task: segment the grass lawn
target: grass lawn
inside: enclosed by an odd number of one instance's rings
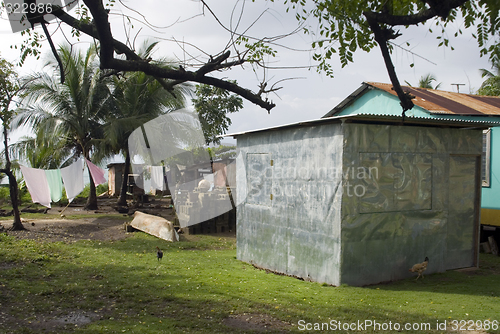
[[[95,241],[83,240],[71,243],[18,240],[6,234],[0,234],[0,333],[146,333],[209,333],[298,332],[449,333],[454,323],[460,326],[460,319],[468,322],[464,329],[474,321],[489,322],[489,333],[500,333],[500,257],[481,254],[481,269],[468,272],[453,271],[429,275],[417,281],[411,279],[363,288],[346,286],[334,287],[269,273],[237,260],[234,238],[222,238],[211,236],[196,236],[190,242],[169,243],[143,233],[138,232],[125,239],[116,241]],[[325,326],[343,328],[344,323],[351,326],[356,325],[355,330],[339,330],[327,331]],[[164,251],[163,261],[157,261],[155,250],[156,245]],[[364,326],[370,321],[383,327],[376,329]],[[405,330],[405,324],[421,327],[417,330]],[[438,324],[447,326],[446,330],[435,330]],[[399,325],[401,331],[385,329]],[[431,330],[422,327],[429,323]]]

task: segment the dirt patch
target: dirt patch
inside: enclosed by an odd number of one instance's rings
[[[99,198],[98,203],[99,209],[94,211],[85,210],[83,204],[72,204],[67,207],[53,207],[47,211],[47,218],[27,219],[22,219],[26,231],[7,231],[7,233],[21,239],[28,239],[53,242],[58,241],[71,242],[81,240],[94,240],[111,241],[125,238],[131,234],[126,232],[123,224],[132,220],[132,215],[136,210],[155,215],[161,216],[171,221],[174,219],[174,215],[170,199],[153,199],[148,203],[130,203],[128,214],[124,214],[120,215],[115,209],[116,203],[116,198]],[[12,221],[3,220],[0,224],[7,230],[12,226]],[[70,216],[72,219],[65,218]]]
[[[47,219],[25,220],[23,224],[27,230],[23,231],[9,231],[8,234],[20,239],[28,239],[53,242],[58,241],[71,242],[79,240],[117,240],[125,238],[130,234],[125,233],[124,222],[132,220],[128,217],[122,217],[124,219],[100,217],[98,218],[66,219]]]
[[[231,315],[223,320],[223,324],[228,327],[243,330],[250,330],[258,332],[274,331],[278,330],[284,333],[288,332],[292,328],[292,324],[276,319],[269,315],[265,314],[254,314],[242,313],[244,314]]]
[[[94,321],[101,319],[101,316],[96,313],[87,312],[79,310],[74,310],[72,311],[67,311],[63,313],[43,315],[39,315],[21,320],[3,312],[0,312],[0,322],[2,325],[3,329],[7,329],[12,328],[11,332],[7,331],[7,333],[16,333],[18,328],[24,328],[34,332],[59,332],[65,330],[70,330],[82,326],[84,326]]]
[[[95,313],[85,312],[80,310],[76,310],[68,313],[44,317],[42,316],[40,320],[30,321],[28,327],[39,330],[55,330],[63,328],[72,328],[86,325],[96,320],[100,319],[100,316]]]

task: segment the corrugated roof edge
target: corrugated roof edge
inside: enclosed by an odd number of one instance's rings
[[[352,120],[359,121],[366,121],[379,122],[388,121],[394,123],[401,123],[402,118],[390,115],[368,114],[360,114],[356,115],[337,116],[325,117],[319,119],[286,124],[279,126],[265,128],[240,132],[225,135],[222,137],[234,137],[261,132],[269,131],[282,130],[282,129],[323,124],[343,122]],[[446,126],[469,127],[486,128],[496,126],[500,126],[500,117],[497,121],[491,120],[478,120],[462,119],[451,114],[450,116],[445,118],[441,117],[423,117],[405,116],[405,122],[401,125],[433,125]]]

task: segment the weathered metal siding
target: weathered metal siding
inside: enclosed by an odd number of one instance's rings
[[[341,282],[353,285],[363,285],[409,277],[408,269],[428,256],[430,260],[427,273],[442,271],[449,269],[473,266],[475,262],[477,206],[477,165],[482,147],[482,131],[458,129],[409,126],[395,126],[351,123],[344,125],[344,150],[343,154],[344,190],[342,201],[342,217]],[[366,174],[369,169],[371,174]]]
[[[242,155],[246,171],[242,167],[237,170],[237,190],[239,206],[237,210],[237,255],[238,259],[275,271],[336,285],[340,283],[340,225],[342,149],[343,143],[341,125],[338,123],[258,133],[238,136],[238,147]]]

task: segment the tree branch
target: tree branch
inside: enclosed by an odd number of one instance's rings
[[[364,16],[370,21],[376,22],[392,26],[405,25],[403,26],[412,25],[416,25],[424,22],[434,17],[439,16],[445,19],[451,10],[461,6],[469,0],[420,0],[431,7],[423,10],[416,14],[403,16],[393,15],[387,12],[363,12]],[[446,14],[446,16],[441,16]]]
[[[404,123],[406,111],[412,109],[414,105],[412,101],[414,97],[408,92],[403,91],[394,68],[387,43],[391,40],[397,38],[400,34],[395,32],[391,27],[402,25],[416,25],[434,17],[438,16],[445,20],[448,16],[450,11],[464,4],[470,0],[419,0],[430,6],[416,14],[402,16],[392,15],[387,11],[375,12],[367,11],[363,13],[366,18],[370,28],[374,34],[375,41],[379,44],[390,79],[394,89],[399,99],[403,109],[402,118]]]
[[[170,91],[175,84],[188,81],[207,84],[228,90],[241,96],[251,102],[269,111],[276,105],[262,98],[249,90],[224,80],[206,76],[206,74],[216,71],[233,67],[242,64],[246,60],[242,59],[231,62],[225,62],[229,56],[229,51],[211,60],[196,71],[187,71],[182,68],[176,70],[162,67],[152,64],[138,56],[134,51],[124,44],[118,41],[113,38],[108,18],[108,13],[101,0],[83,0],[94,19],[92,23],[84,23],[73,17],[60,8],[55,8],[55,6],[52,14],[68,25],[100,41],[100,65],[102,69],[109,69],[117,71],[140,71],[152,76],[159,80],[163,87]],[[119,59],[114,57],[114,52],[125,55],[127,60]],[[169,79],[174,82],[167,82],[162,79]]]
[[[391,82],[393,84],[393,88],[397,94],[403,109],[402,117],[403,123],[405,118],[405,111],[412,109],[414,105],[412,101],[413,96],[408,93],[403,91],[397,76],[394,65],[393,65],[387,45],[388,40],[397,38],[399,34],[394,32],[392,29],[385,28],[381,28],[378,22],[373,20],[373,18],[365,15],[372,31],[373,31],[375,39],[379,45],[382,53]]]

